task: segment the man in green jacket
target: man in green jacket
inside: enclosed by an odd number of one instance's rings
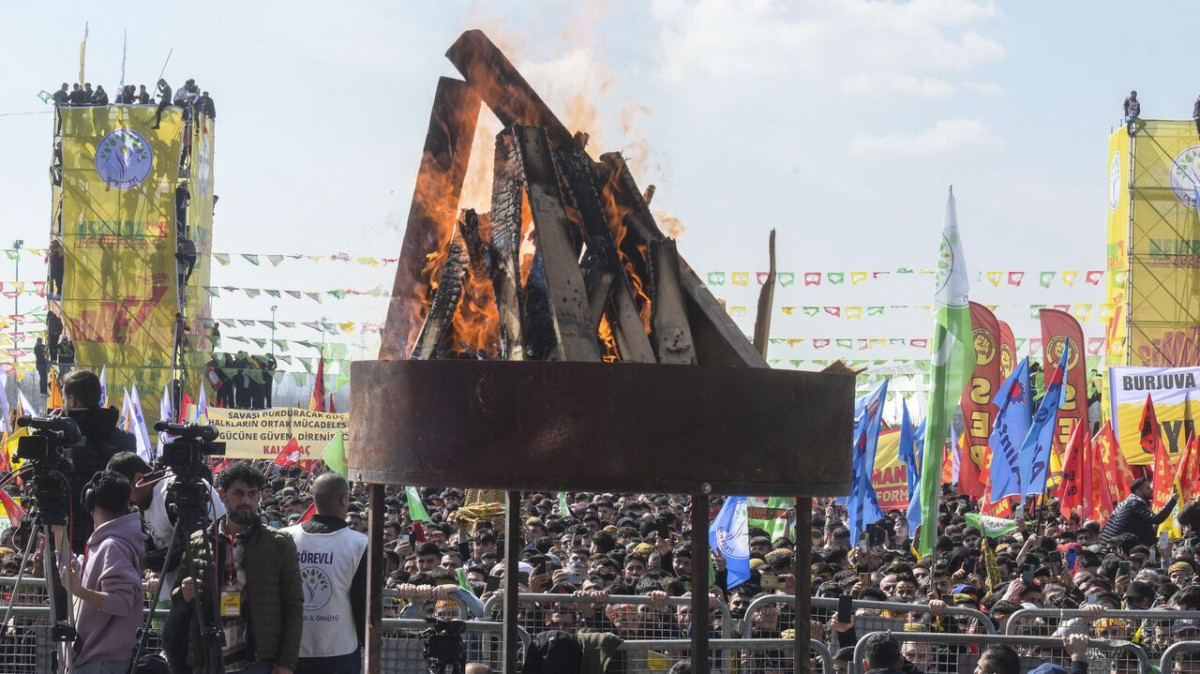
[[[202,621],[210,616],[224,633],[223,659],[225,671],[246,674],[292,674],[298,659],[302,631],[304,599],[295,544],[289,535],[261,526],[258,508],[261,489],[265,483],[265,476],[248,462],[238,461],[219,473],[218,491],[228,513],[208,530],[194,533],[181,563],[181,583],[173,595],[174,601],[184,603],[193,609],[188,648],[188,663],[202,671],[213,671],[207,638],[202,637]]]

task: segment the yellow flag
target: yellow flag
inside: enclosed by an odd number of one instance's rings
[[[47,411],[57,409],[63,409],[65,406],[57,371],[52,368],[49,375],[48,392]]]

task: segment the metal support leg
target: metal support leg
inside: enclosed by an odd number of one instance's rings
[[[522,549],[521,528],[521,492],[509,490],[506,495],[505,528],[505,544],[504,559],[505,565],[504,588],[504,625],[503,630],[505,674],[518,674],[518,652],[521,644],[518,621],[519,601],[519,557]]]
[[[691,653],[692,671],[696,674],[709,674],[710,669],[709,650],[709,597],[708,566],[711,562],[708,536],[709,528],[709,508],[707,495],[695,492],[691,497],[691,582]]]
[[[369,488],[368,549],[368,579],[366,640],[367,652],[365,673],[370,674],[382,674],[382,597],[385,573],[382,536],[385,513],[384,497],[385,489],[382,484],[371,484]]]
[[[794,671],[798,674],[810,674],[811,606],[812,590],[811,586],[812,530],[812,499],[808,497],[798,497],[796,504],[795,544],[793,573],[795,580],[795,618]]]

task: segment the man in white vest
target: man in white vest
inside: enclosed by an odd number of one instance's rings
[[[334,472],[321,474],[311,486],[316,512],[311,520],[283,529],[295,539],[304,595],[304,623],[299,662],[294,674],[360,674],[362,670],[362,645],[365,626],[367,536],[347,527],[346,518],[349,505],[349,486],[347,480]]]

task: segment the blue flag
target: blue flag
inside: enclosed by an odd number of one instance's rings
[[[730,496],[726,500],[710,527],[709,536],[710,548],[719,552],[726,561],[727,577],[727,587],[732,588],[745,582],[750,576],[749,553],[749,537],[747,511],[747,499],[743,496]]]
[[[1063,399],[1063,387],[1067,363],[1068,348],[1064,348],[1060,361],[1051,377],[1047,380],[1046,391],[1021,448],[1022,462],[1021,482],[1022,502],[1027,494],[1040,494],[1044,492],[1048,475],[1051,447],[1054,434],[1057,429],[1056,416]],[[1028,472],[1024,471],[1027,462]]]
[[[910,535],[915,538],[915,530],[922,522],[921,500],[920,496],[919,481],[920,474],[918,472],[918,481],[911,496],[907,513]],[[922,465],[923,458],[925,431],[925,421],[920,425],[915,432],[914,451],[918,468]]]
[[[898,452],[899,458],[905,462],[906,468],[908,495],[910,500],[914,497],[919,481],[919,476],[915,445],[914,431],[908,409],[906,400],[902,400],[902,416]]]
[[[992,452],[990,471],[992,502],[1009,496],[1021,495],[1020,469],[1021,447],[1031,424],[1032,397],[1029,381],[1029,361],[1026,357],[1003,383],[994,398],[998,406],[997,417],[989,441]]]
[[[847,524],[851,534],[851,545],[856,544],[866,526],[883,518],[872,481],[878,437],[881,429],[883,408],[889,380],[885,379],[876,390],[867,397],[862,416],[857,422],[854,436],[853,471],[851,494],[847,500],[848,518]]]

